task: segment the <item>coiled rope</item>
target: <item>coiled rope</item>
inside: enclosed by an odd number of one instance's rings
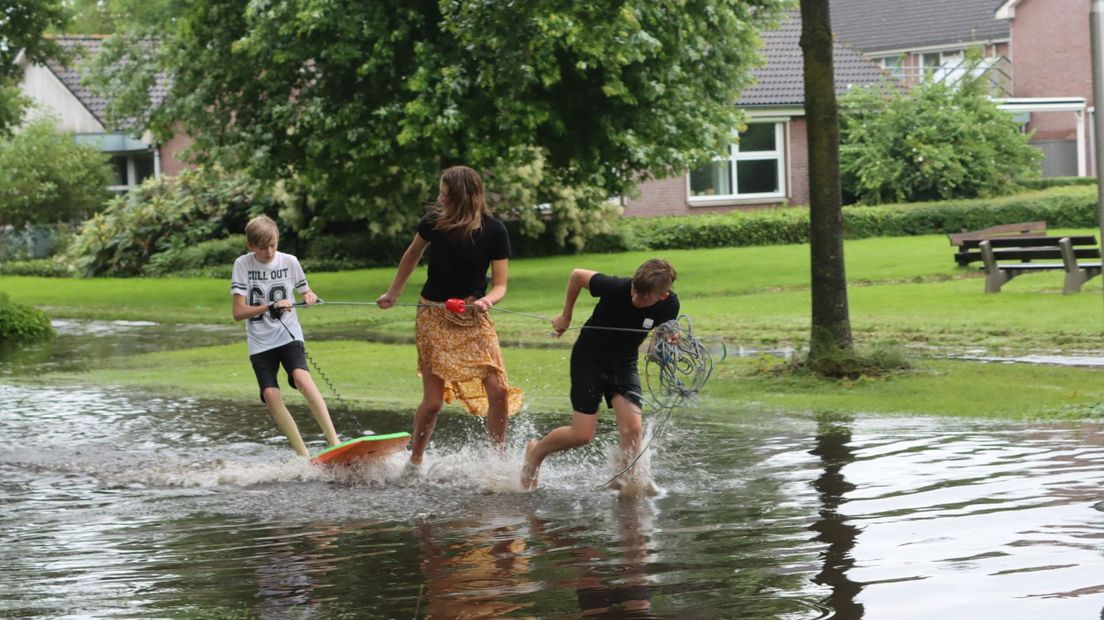
[[[675,410],[689,403],[696,402],[696,397],[712,374],[714,364],[713,355],[708,347],[693,335],[692,322],[689,316],[681,315],[675,319],[661,324],[655,328],[645,356],[645,379],[646,395],[639,395],[643,401],[656,411],[651,415],[660,417],[638,454],[599,488],[604,489],[632,468],[650,447],[653,440],[664,432]],[[721,360],[727,353],[721,343]]]

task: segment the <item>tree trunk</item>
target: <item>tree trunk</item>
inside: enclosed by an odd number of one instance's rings
[[[810,202],[812,322],[810,358],[815,359],[833,350],[852,350],[852,337],[849,316],[843,248],[843,232],[839,162],[839,126],[833,66],[833,43],[828,0],[800,0],[802,31],[800,43],[803,51],[806,122],[807,126]]]

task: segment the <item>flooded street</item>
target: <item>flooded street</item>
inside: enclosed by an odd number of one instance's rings
[[[0,618],[640,618],[1097,619],[1104,607],[1104,513],[1093,507],[1104,498],[1104,429],[1099,425],[1049,425],[934,418],[841,417],[818,414],[788,417],[750,412],[681,411],[654,445],[649,464],[663,494],[652,500],[623,500],[597,487],[609,478],[613,416],[603,416],[596,444],[545,463],[540,491],[516,492],[522,445],[562,421],[554,416],[523,414],[514,421],[505,458],[486,449],[478,420],[453,413],[442,415],[421,479],[401,480],[402,457],[336,475],[296,460],[257,404],[168,399],[115,388],[46,387],[18,381],[34,367],[75,368],[102,337],[147,346],[143,329],[120,326],[93,340],[87,329],[58,339],[49,352],[7,352],[0,370],[0,430],[7,439],[0,453]],[[410,412],[359,412],[364,425],[381,433],[409,429]],[[208,336],[213,344],[237,337],[215,331]]]

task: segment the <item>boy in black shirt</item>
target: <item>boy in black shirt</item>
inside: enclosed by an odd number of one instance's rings
[[[571,325],[573,308],[583,287],[599,300],[572,349],[571,362],[571,399],[573,410],[572,425],[556,428],[539,441],[529,441],[521,474],[522,489],[535,489],[541,463],[550,454],[587,444],[593,438],[597,423],[596,414],[602,399],[614,410],[619,430],[622,465],[633,457],[642,440],[642,393],[638,369],[638,350],[650,329],[679,316],[679,298],[670,289],[676,277],[675,269],[665,260],[651,259],[640,265],[632,279],[614,277],[582,269],[575,269],[569,279],[563,312],[551,320],[553,328],[560,335]]]

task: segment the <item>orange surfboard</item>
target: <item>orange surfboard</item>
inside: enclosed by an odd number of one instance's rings
[[[409,442],[410,434],[405,432],[382,435],[368,435],[347,441],[331,447],[315,455],[311,460],[312,464],[332,466],[347,465],[366,459],[378,458],[389,455],[404,449]]]

